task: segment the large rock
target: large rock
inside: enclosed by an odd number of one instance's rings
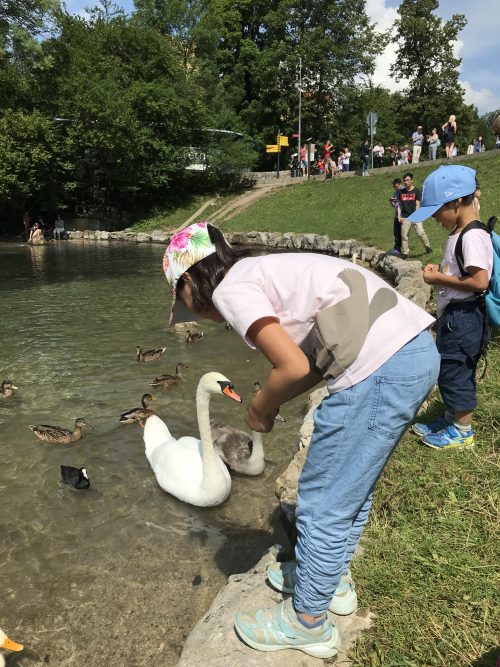
[[[155,230],[151,232],[151,238],[152,242],[159,243],[165,243],[165,244],[170,240],[171,236],[172,235],[167,232],[162,230]]]
[[[282,594],[275,591],[266,583],[265,574],[267,566],[276,559],[279,548],[274,546],[248,573],[230,576],[226,586],[217,596],[210,609],[194,628],[186,641],[177,667],[317,667],[324,663],[297,650],[287,650],[265,653],[257,651],[247,646],[239,639],[234,630],[234,622],[237,612],[242,609],[263,608],[271,608],[283,599]],[[365,610],[361,609],[347,617],[336,617],[329,613],[336,623],[342,639],[342,647],[336,664],[346,665],[347,652],[360,632],[369,628],[371,623],[370,614]]]
[[[144,233],[139,232],[136,236],[136,241],[139,243],[147,243],[151,242],[151,235],[146,233]]]
[[[401,278],[397,287],[397,291],[401,294],[417,304],[422,308],[425,309],[431,294],[431,287],[423,281],[419,271],[418,275],[412,275]]]

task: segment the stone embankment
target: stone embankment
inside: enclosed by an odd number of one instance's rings
[[[283,651],[272,653],[259,653],[243,644],[236,636],[233,627],[235,615],[240,608],[272,607],[283,598],[266,584],[265,573],[267,565],[277,556],[279,550],[277,546],[261,557],[256,553],[256,565],[248,572],[230,577],[226,586],[220,591],[209,610],[193,629],[187,639],[177,667],[311,667],[322,663],[298,651]],[[328,236],[313,234],[250,232],[230,232],[225,234],[230,243],[262,248],[299,250],[321,252],[354,261],[360,261],[387,278],[395,287],[398,292],[425,308],[430,296],[430,287],[423,282],[421,261],[405,261],[372,247],[366,246],[355,240],[331,240]],[[299,433],[297,452],[288,467],[277,479],[276,492],[282,514],[290,523],[294,522],[298,480],[313,430],[313,412],[327,392],[322,387],[311,394],[308,401],[306,415]],[[343,644],[336,665],[350,665],[347,654],[358,634],[370,626],[370,613],[361,607],[357,612],[347,617],[335,618],[341,634]],[[167,243],[170,237],[169,232],[157,231],[149,233],[87,231],[69,233],[70,239],[113,241]]]

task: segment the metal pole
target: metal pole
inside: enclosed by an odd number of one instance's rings
[[[372,119],[372,115],[370,112],[370,133],[371,161],[371,169],[373,172],[373,128]]]
[[[278,142],[277,162],[277,177],[279,180],[280,176],[280,154],[281,150],[280,141],[280,130],[278,127],[277,144]]]
[[[299,95],[298,118],[298,154],[299,166],[300,162],[301,138],[301,66],[301,57],[299,57]]]

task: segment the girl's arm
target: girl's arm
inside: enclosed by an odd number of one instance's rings
[[[246,422],[253,430],[264,432],[270,432],[274,425],[274,419],[281,405],[315,386],[323,379],[321,375],[312,369],[309,359],[299,347],[288,335],[281,326],[274,318],[261,318],[252,324],[248,331],[247,336],[259,350],[263,353],[273,366],[267,380],[262,390],[253,400],[247,411]]]
[[[438,266],[430,264],[424,268],[423,277],[424,281],[428,284],[437,284],[465,291],[481,292],[487,289],[489,284],[488,273],[486,270],[478,267],[465,267],[470,275],[462,277],[454,276],[441,273]]]

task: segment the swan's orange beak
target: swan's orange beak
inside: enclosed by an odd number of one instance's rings
[[[234,400],[241,403],[242,402],[242,398],[237,394],[231,386],[227,385],[222,389],[222,393]]]
[[[1,643],[1,648],[7,649],[11,651],[22,651],[24,647],[23,645],[18,643],[11,640],[7,637],[5,637],[5,638],[2,644]]]

